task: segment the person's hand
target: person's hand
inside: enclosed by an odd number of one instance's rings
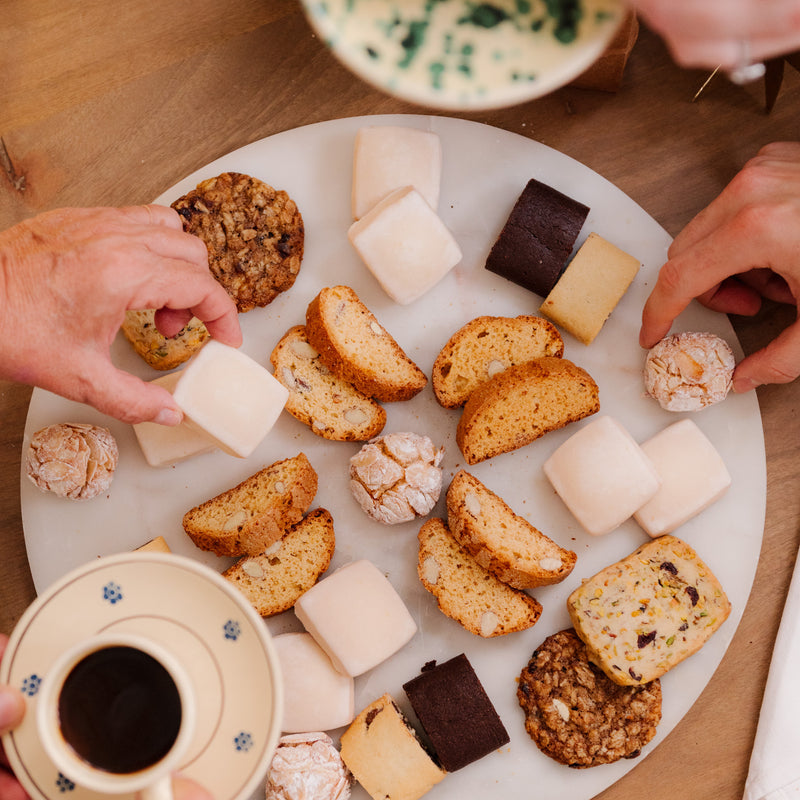
[[[710,309],[726,313],[752,315],[758,312],[763,297],[797,306],[800,299],[800,143],[776,143],[764,147],[755,158],[751,159],[716,199],[695,217],[675,239],[668,251],[668,261],[661,269],[656,283],[643,309],[640,344],[648,349],[666,335],[678,314],[695,298]],[[790,382],[800,375],[800,321],[795,321],[766,347],[742,360],[735,369],[733,388],[740,393],[761,384]]]
[[[164,206],[153,205],[123,208],[63,209],[44,213],[0,233],[0,377],[42,387],[68,398],[93,405],[100,411],[130,423],[147,420],[176,425],[183,417],[169,392],[112,366],[109,348],[123,321],[126,310],[157,308],[156,322],[164,336],[175,335],[193,314],[205,323],[210,334],[228,345],[239,346],[242,340],[235,304],[209,272],[206,247],[200,239],[184,232],[177,212]]]
[[[25,704],[24,699],[19,691],[7,686],[0,685],[0,734],[4,734],[16,727],[21,721],[25,712]],[[25,800],[28,796],[10,770],[4,750],[0,744],[0,800]],[[4,635],[0,635],[0,661],[4,653],[9,639]]]
[[[800,9],[796,0],[666,0],[630,0],[647,25],[665,40],[675,61],[683,66],[731,69],[740,66],[743,57],[755,62],[800,49]],[[745,55],[742,50],[744,42],[749,50]]]

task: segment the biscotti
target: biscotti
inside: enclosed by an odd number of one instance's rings
[[[306,335],[310,344],[318,351],[322,362],[337,376],[353,384],[366,395],[380,401],[398,401],[410,399],[423,389],[428,379],[349,286],[336,286],[322,289],[315,299],[309,304],[306,315]]]
[[[247,598],[262,617],[269,617],[287,610],[292,607],[301,594],[311,588],[329,565],[335,549],[335,536],[332,516],[328,510],[320,508],[311,512],[259,555],[244,557],[224,572],[223,576],[236,586]]]
[[[167,338],[161,334],[155,324],[155,309],[147,310],[130,310],[126,312],[121,328],[123,333],[139,356],[150,366],[158,370],[170,370],[185,362],[208,341],[209,335],[205,326],[198,318],[193,318],[175,336]]]
[[[191,509],[183,517],[184,530],[199,548],[223,556],[258,555],[283,536],[287,529],[299,521],[307,511],[317,491],[318,479],[316,472],[304,454],[300,453],[294,457],[279,461],[259,471],[238,485]]]
[[[543,357],[510,367],[477,387],[468,398],[457,427],[457,443],[468,464],[473,465],[487,459],[525,446],[545,434],[596,413],[600,407],[598,386],[588,373],[567,359],[554,357]]]
[[[285,408],[294,417],[309,427],[314,434],[326,439],[340,441],[364,441],[378,435],[386,423],[386,413],[381,405],[355,388],[352,384],[335,376],[320,360],[319,354],[308,342],[304,326],[294,326],[282,338],[271,353],[270,359],[276,379],[290,392]]]
[[[472,556],[479,564],[505,583],[517,589],[533,588],[557,583],[565,579],[572,571],[576,562],[576,553],[560,546],[526,520],[518,515],[498,496],[471,474],[461,469],[451,481],[446,497],[449,527],[454,537]]]
[[[384,694],[361,711],[353,722],[341,736],[341,756],[355,778],[374,800],[417,800],[445,777],[447,773],[435,763],[391,696]]]
[[[474,560],[472,556],[454,539],[444,520],[433,518],[424,523],[419,533],[418,574],[423,585],[434,596],[441,611],[473,634],[487,638],[499,636],[527,629],[537,623],[543,608],[533,597],[502,582]]]
[[[510,366],[543,356],[562,357],[564,350],[562,337],[553,324],[540,317],[528,315],[513,317],[483,316],[473,319],[452,335],[439,353],[433,365],[431,383],[437,400],[444,408],[457,408],[465,403],[469,395],[477,386]]]
[[[569,596],[567,603],[568,612],[577,633],[587,646],[590,658],[615,682],[622,685],[638,685],[654,680],[701,648],[728,617],[731,607],[721,584],[690,546],[676,537],[665,535],[640,547],[629,556],[607,567],[585,582]]]

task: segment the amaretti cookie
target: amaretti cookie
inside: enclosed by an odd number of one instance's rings
[[[78,500],[86,500],[96,497],[109,489],[116,471],[119,455],[117,442],[109,429],[87,423],[55,423],[39,430],[32,435],[25,457],[26,475],[40,490],[50,492],[60,497]]]
[[[312,511],[260,554],[247,556],[223,572],[223,576],[241,591],[261,616],[269,617],[292,608],[297,599],[306,591],[312,587],[329,566],[335,549],[335,536],[332,516],[328,510],[319,508]]]
[[[643,747],[653,738],[661,718],[662,693],[659,679],[637,686],[622,686],[612,681],[590,661],[586,646],[571,628],[549,636],[534,652],[529,662],[521,672],[517,689],[517,699],[525,714],[525,729],[541,751],[558,762],[574,768],[586,768],[639,756]]]
[[[655,495],[661,484],[661,480],[653,464],[632,436],[620,422],[606,414],[589,421],[557,448],[543,464],[543,471],[557,493],[575,518],[587,532],[593,535],[604,535],[617,528]]]
[[[463,653],[442,663],[423,667],[420,675],[403,684],[403,688],[421,725],[430,741],[438,761],[447,772],[454,772],[502,747],[510,741],[508,733],[466,655]]]
[[[477,386],[508,367],[542,356],[562,357],[564,350],[562,337],[553,324],[540,317],[528,315],[513,317],[482,316],[470,321],[452,335],[437,356],[432,369],[431,383],[437,400],[444,408],[458,408],[465,403],[469,395]]]
[[[734,356],[727,342],[714,334],[702,332],[685,332],[667,336],[648,351],[644,369],[644,383],[646,393],[657,400],[660,406],[666,410],[677,412],[693,412],[725,400],[732,385],[732,377],[735,366]]]
[[[443,448],[437,448],[429,437],[409,432],[394,432],[373,439],[362,447],[350,460],[350,489],[354,497],[366,514],[377,521],[388,525],[411,521],[418,516],[424,516],[431,511],[438,500],[442,489],[442,472],[440,465],[443,455]]]
[[[350,287],[341,285],[322,289],[309,305],[306,314],[306,335],[309,342],[319,354],[321,360],[335,375],[353,384],[363,393],[380,401],[396,401],[407,400],[419,393],[427,383],[427,378],[420,368],[408,357],[397,342],[381,324]]]
[[[378,402],[359,391],[351,383],[336,376],[320,361],[319,354],[308,342],[304,326],[293,326],[281,339],[271,353],[270,359],[276,378],[289,392],[285,408],[294,417],[309,427],[313,433],[323,438],[338,441],[364,441],[380,434],[386,422],[386,412]]]
[[[161,334],[155,324],[155,309],[147,310],[130,310],[126,312],[121,329],[123,333],[136,351],[148,365],[158,370],[171,370],[185,362],[210,339],[209,334],[203,323],[198,318],[193,318],[175,336],[167,338]]]
[[[240,313],[266,305],[293,285],[300,270],[304,249],[304,228],[302,216],[295,202],[285,191],[277,190],[255,177],[235,172],[226,172],[198,183],[195,189],[173,202],[172,206],[182,218],[184,230],[202,239],[208,250],[209,269],[236,303]]]
[[[531,179],[523,189],[488,256],[485,268],[545,298],[561,276],[589,211],[588,207],[536,179]]]
[[[568,597],[567,609],[576,632],[587,646],[589,657],[616,683],[623,685],[640,685],[655,680],[701,648],[728,617],[731,609],[730,603],[719,581],[690,545],[671,535],[665,535],[643,545],[626,558],[607,567],[586,581]]]
[[[457,427],[457,443],[468,464],[473,465],[492,457],[523,447],[547,433],[596,413],[600,408],[598,386],[588,372],[566,359],[546,356],[508,368],[477,387],[468,398]]]
[[[476,561],[453,537],[445,521],[439,518],[432,518],[424,523],[419,532],[418,574],[423,585],[435,598],[442,613],[461,624],[467,631],[484,638],[491,638],[527,629],[536,624],[542,612],[542,606],[537,600],[525,592],[511,587],[493,575]]]
[[[183,517],[184,530],[199,548],[223,556],[260,555],[272,544],[283,536],[287,529],[299,522],[308,509],[317,491],[318,475],[303,452],[294,457],[279,461],[259,471],[236,486],[189,510]]]
[[[461,469],[452,479],[446,495],[449,528],[455,538],[473,557],[477,562],[502,581],[517,589],[533,588],[558,583],[570,574],[576,562],[576,553],[560,546],[522,517],[518,515],[496,494],[489,489],[474,476]]]
[[[265,789],[265,800],[346,800],[350,797],[352,777],[331,738],[322,731],[284,735],[279,741],[268,772]]]
[[[356,779],[374,800],[417,800],[442,780],[447,773],[435,763],[391,696],[384,694],[361,711],[353,722],[341,736],[341,757]]]
[[[640,264],[638,260],[595,233],[591,232],[540,307],[539,311],[584,344],[588,345],[596,338],[606,321],[625,293],[639,270]]]

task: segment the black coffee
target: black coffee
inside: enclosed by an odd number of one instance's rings
[[[150,767],[166,755],[176,740],[181,722],[181,705],[178,689],[166,669],[148,654],[129,646],[112,646],[90,653],[74,667],[65,680],[59,699],[60,726],[63,737],[82,759],[97,768],[113,773],[128,774]]]

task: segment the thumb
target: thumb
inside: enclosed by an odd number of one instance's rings
[[[21,722],[25,712],[25,702],[22,694],[18,691],[7,686],[0,686],[0,734],[6,733],[14,728]]]
[[[84,367],[84,375],[89,388],[85,394],[84,401],[90,404],[100,411],[124,422],[133,424],[144,421],[151,421],[167,425],[177,425],[182,421],[183,415],[170,392],[160,386],[146,382],[129,373],[114,367],[111,363],[101,360],[94,366]]]
[[[800,375],[800,319],[782,332],[764,348],[743,359],[736,367],[733,378],[733,388],[736,393],[744,392],[764,384],[779,384],[791,382]]]

